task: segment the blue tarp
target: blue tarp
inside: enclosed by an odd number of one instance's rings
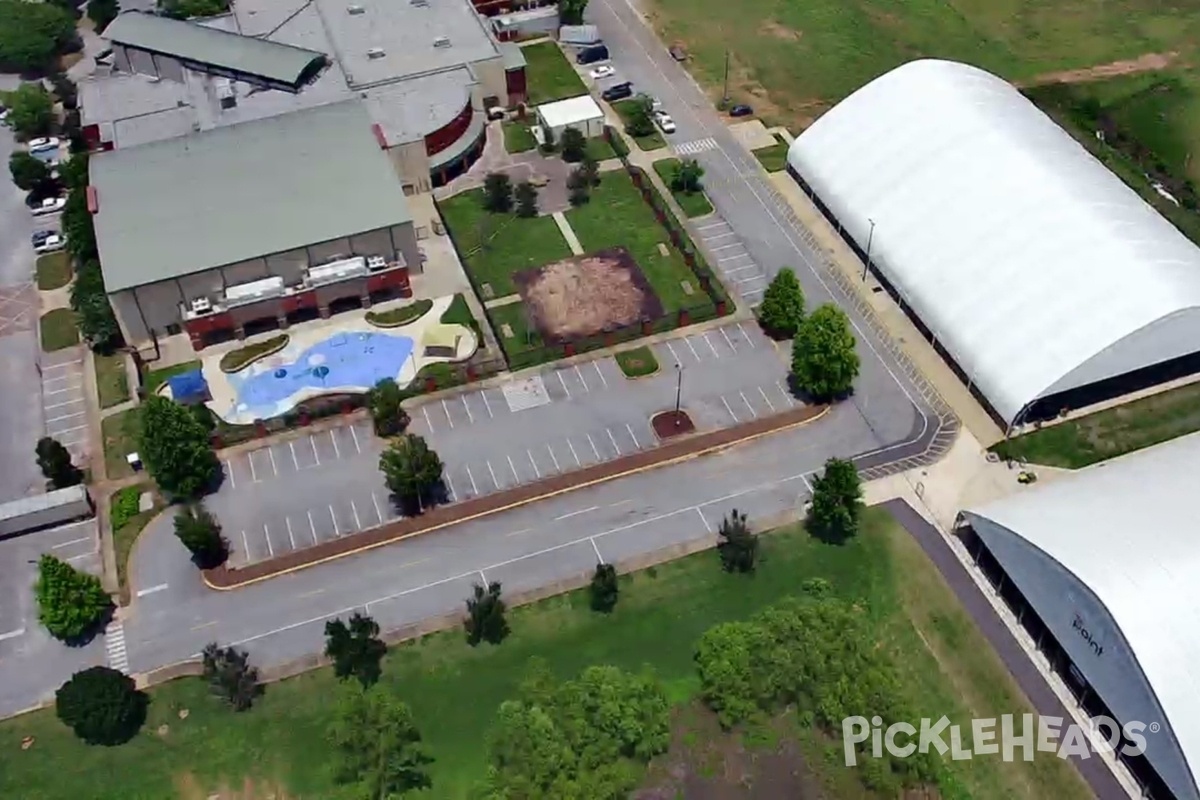
[[[174,400],[181,403],[196,403],[203,402],[208,399],[208,388],[201,370],[198,369],[170,377],[167,382]]]

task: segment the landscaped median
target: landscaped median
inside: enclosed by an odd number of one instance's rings
[[[246,368],[257,361],[280,351],[286,347],[291,339],[286,333],[227,352],[221,358],[219,364],[222,371],[226,373],[234,373]]]
[[[659,364],[651,348],[647,346],[644,346],[617,353],[614,357],[625,377],[632,379],[653,375],[659,371]]]
[[[44,255],[38,258],[36,265],[36,278],[38,290],[49,291],[64,287],[70,282],[72,275],[72,269],[68,254],[64,251]]]
[[[422,299],[413,303],[383,312],[367,312],[365,316],[367,322],[374,326],[382,328],[394,328],[409,324],[416,321],[431,309],[433,305],[433,301],[429,299]]]
[[[714,209],[703,190],[691,192],[676,190],[674,183],[676,172],[681,165],[681,160],[674,158],[656,160],[653,165],[655,171],[671,191],[673,197],[685,214],[690,218],[700,217],[712,213]]]
[[[223,566],[203,572],[205,583],[212,589],[230,590],[372,549],[470,520],[480,518],[523,505],[681,461],[709,454],[813,421],[825,413],[827,406],[802,406],[791,410],[719,430],[680,438],[646,451],[642,451],[561,475],[552,476],[511,489],[431,510],[418,517],[400,519],[392,523],[357,534],[333,540],[241,568]]]

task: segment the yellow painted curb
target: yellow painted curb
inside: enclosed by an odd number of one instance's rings
[[[205,586],[216,591],[231,591],[293,573],[450,527],[593,486],[628,477],[655,469],[680,463],[744,444],[772,435],[802,427],[820,419],[832,408],[828,405],[815,416],[778,428],[751,435],[729,442],[712,446],[666,460],[569,486],[513,503],[441,523],[387,540],[366,544],[361,547],[228,586],[217,586],[209,582],[205,573],[201,573]]]

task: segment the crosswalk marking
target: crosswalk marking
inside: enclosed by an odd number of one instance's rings
[[[105,630],[105,643],[108,663],[111,668],[128,674],[129,666],[123,624],[118,621],[112,621]]]
[[[717,143],[712,137],[702,139],[678,144],[674,146],[674,150],[681,155],[689,155],[717,148]]]

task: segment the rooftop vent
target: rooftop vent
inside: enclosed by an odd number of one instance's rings
[[[372,47],[367,50],[367,54],[368,58],[373,60],[381,58],[385,55],[385,51],[381,48],[377,47]]]
[[[414,6],[421,7],[427,7],[429,4],[429,0],[410,0],[410,4]]]
[[[365,9],[363,6],[356,4],[352,4],[347,7],[348,14],[353,15],[360,15],[365,13]]]
[[[434,39],[433,46],[436,48],[447,48],[451,46],[451,43],[449,38],[445,36],[439,36]]]

